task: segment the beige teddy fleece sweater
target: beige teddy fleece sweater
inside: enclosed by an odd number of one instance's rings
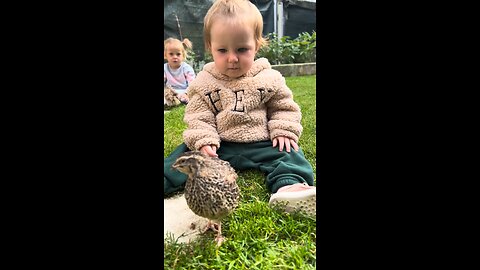
[[[191,83],[188,88],[189,102],[185,110],[184,120],[188,126],[183,135],[185,144],[192,150],[197,150],[206,145],[215,145],[219,147],[221,141],[248,143],[271,140],[279,136],[283,136],[293,139],[297,144],[302,131],[300,107],[294,102],[291,90],[287,87],[284,77],[277,71],[272,69],[267,59],[261,58],[255,61],[251,69],[243,77],[232,79],[219,73],[213,62],[205,65],[203,69]]]

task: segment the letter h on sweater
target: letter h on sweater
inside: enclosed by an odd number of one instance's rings
[[[210,101],[212,105],[218,114],[219,111],[220,113],[220,111],[216,106],[215,104],[219,101],[220,101],[220,97],[219,93],[221,90],[222,89],[217,89],[212,92],[207,93],[206,96],[208,96]],[[212,99],[212,93],[215,93],[214,97]],[[220,104],[221,106],[221,103]]]

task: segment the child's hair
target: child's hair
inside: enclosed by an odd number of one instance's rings
[[[204,26],[203,30],[205,47],[209,51],[211,47],[211,40],[210,31],[215,20],[221,19],[245,23],[254,28],[254,36],[256,43],[256,48],[259,49],[267,44],[267,40],[262,37],[263,27],[263,19],[261,14],[257,7],[248,0],[216,0],[207,13],[204,19]]]
[[[180,47],[183,55],[183,58],[186,59],[187,57],[187,50],[185,49],[191,49],[192,47],[192,42],[188,39],[186,38],[182,41],[178,40],[180,39],[172,38],[166,38],[168,39],[164,40],[164,53],[166,53],[167,47],[169,45]]]

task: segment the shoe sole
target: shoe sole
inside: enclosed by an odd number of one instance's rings
[[[277,205],[283,208],[284,211],[290,213],[299,212],[309,217],[314,218],[316,217],[316,189],[310,189],[305,191],[293,192],[286,192],[276,193],[271,196],[269,203],[272,206]]]

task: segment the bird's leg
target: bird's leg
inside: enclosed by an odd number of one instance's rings
[[[209,219],[207,224],[206,227],[202,233],[204,233],[208,231],[210,229],[211,229],[215,232],[219,232],[218,231],[215,226],[215,225],[219,226],[219,225],[213,222],[211,222],[213,221]]]
[[[218,230],[216,238],[215,237],[215,242],[217,242],[217,246],[220,246],[225,240],[226,239],[222,236],[221,229],[221,222],[222,221],[218,222]]]

